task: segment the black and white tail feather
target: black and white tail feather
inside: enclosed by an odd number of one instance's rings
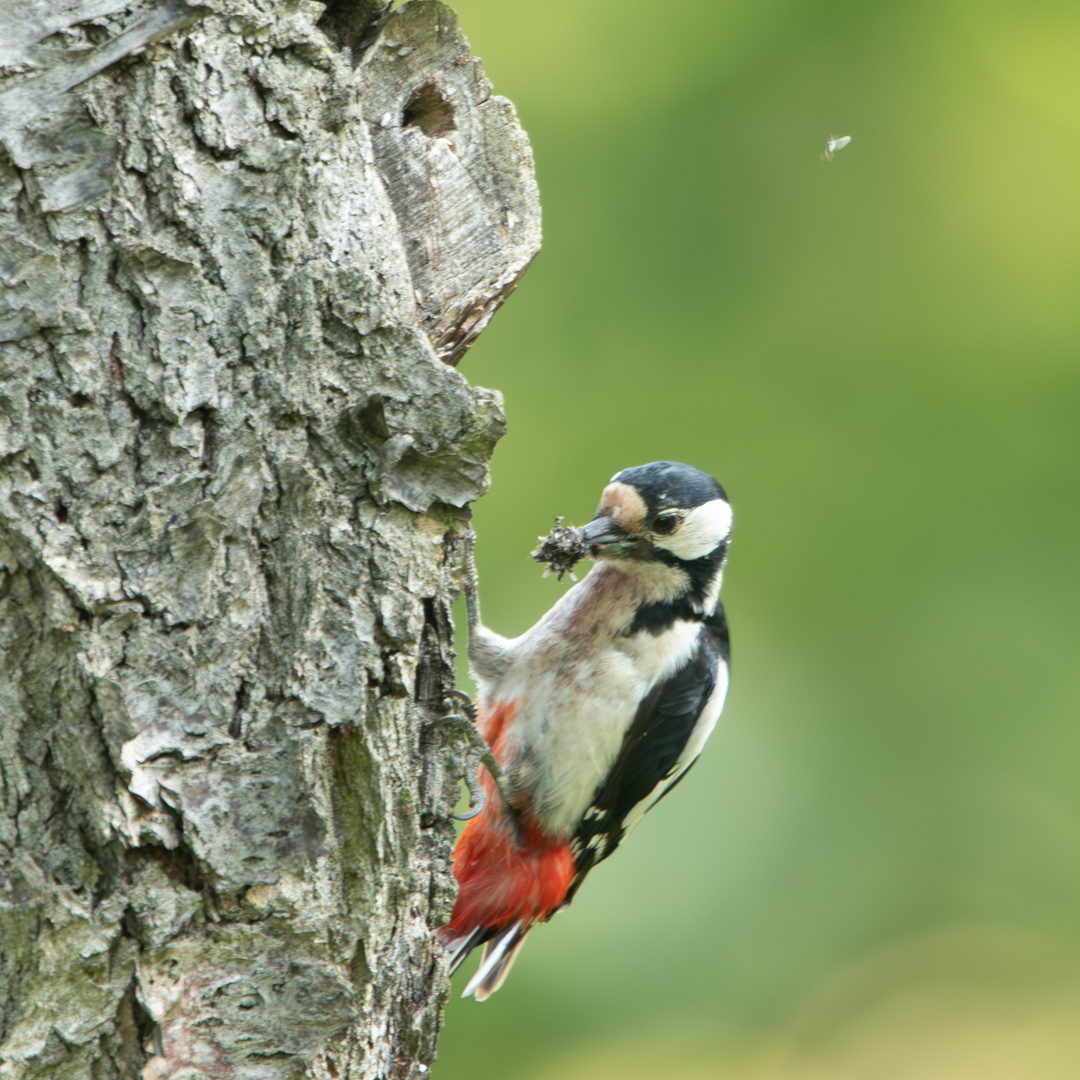
[[[484,1001],[501,987],[514,963],[525,941],[529,928],[524,920],[519,920],[497,934],[485,943],[481,963],[462,993],[462,997],[475,996],[476,1001]],[[481,927],[472,933],[453,942],[450,947],[450,973],[454,972],[480,942],[486,931]]]

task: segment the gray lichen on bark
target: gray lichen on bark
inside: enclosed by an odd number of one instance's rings
[[[446,6],[417,0],[388,15],[369,3],[143,0],[0,0],[0,106],[0,1077],[409,1077],[432,1061],[447,983],[430,930],[446,919],[451,898],[449,809],[456,795],[461,752],[432,719],[453,679],[449,606],[457,590],[457,544],[470,503],[487,489],[487,461],[504,425],[499,395],[470,385],[453,366],[518,279],[539,246],[539,212],[529,148],[508,101],[495,97]]]

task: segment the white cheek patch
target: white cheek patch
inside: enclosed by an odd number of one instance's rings
[[[656,546],[669,551],[681,560],[690,561],[700,558],[710,553],[729,536],[732,524],[732,512],[729,504],[724,499],[715,499],[691,510],[684,517],[681,527],[671,537],[656,537],[653,541]]]

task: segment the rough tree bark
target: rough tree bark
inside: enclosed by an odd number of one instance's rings
[[[471,502],[486,490],[488,457],[504,426],[499,395],[469,385],[453,366],[515,283],[539,245],[539,214],[528,144],[509,103],[495,96],[446,6],[417,0],[389,15],[370,0],[0,0],[0,787],[0,1078],[399,1077],[420,1075],[432,1060],[447,983],[430,930],[445,920],[452,895],[450,822],[462,757],[443,725],[426,726],[453,682],[449,605],[456,593],[457,545]]]

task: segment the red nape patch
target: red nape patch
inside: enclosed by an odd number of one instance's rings
[[[479,927],[500,928],[521,919],[530,922],[546,919],[561,905],[575,873],[574,859],[567,836],[546,834],[527,812],[521,814],[517,833],[494,783],[484,770],[481,779],[488,797],[483,811],[468,823],[456,846],[453,871],[460,891],[449,923],[441,932],[448,939],[465,935]],[[500,702],[483,721],[485,736],[500,764],[504,759],[507,727],[513,716],[513,706]]]

